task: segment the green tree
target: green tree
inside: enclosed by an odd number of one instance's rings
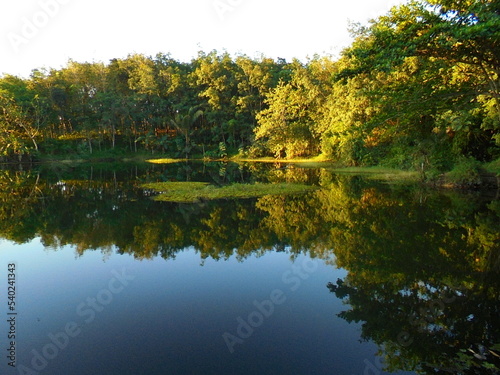
[[[319,153],[319,142],[321,135],[321,130],[318,126],[318,121],[321,117],[328,91],[330,90],[330,64],[324,64],[325,61],[313,60],[306,67],[296,59],[289,67],[292,71],[291,82],[280,81],[277,87],[268,93],[265,102],[268,107],[257,114],[258,125],[255,129],[256,142],[261,142],[277,158],[285,157],[310,156]]]
[[[183,152],[185,153],[187,159],[189,158],[189,154],[192,149],[191,139],[191,135],[193,131],[193,127],[198,120],[203,114],[203,111],[199,110],[195,107],[191,107],[186,114],[177,113],[173,119],[171,119],[171,124],[183,135],[185,143]]]
[[[38,142],[47,124],[47,106],[44,99],[37,94],[36,91],[29,87],[29,82],[13,76],[6,76],[0,80],[0,99],[2,110],[0,121],[4,142],[2,149],[2,154],[7,155],[11,153],[17,154],[21,160],[22,154],[27,154],[31,153],[30,149],[36,152],[38,151]],[[31,144],[31,148],[26,144],[26,140]]]
[[[344,54],[351,59],[351,65],[338,74],[338,78],[352,77],[361,74],[368,74],[374,80],[381,80],[376,75],[385,74],[384,83],[375,96],[379,102],[386,104],[377,119],[378,123],[398,121],[401,129],[408,133],[415,129],[417,134],[425,134],[424,139],[432,138],[433,129],[452,137],[458,135],[455,149],[460,153],[471,153],[476,157],[485,159],[495,157],[495,139],[498,147],[498,131],[500,127],[499,86],[500,18],[498,12],[498,1],[484,0],[463,0],[459,1],[419,0],[393,8],[388,14],[374,21],[367,27],[358,27],[354,44]],[[457,118],[472,119],[471,123],[456,121]],[[455,112],[457,116],[446,115],[450,111]],[[407,144],[411,147],[416,142],[410,140]],[[424,141],[420,149],[428,149]]]

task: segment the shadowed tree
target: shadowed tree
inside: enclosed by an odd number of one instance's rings
[[[191,107],[186,114],[183,115],[179,113],[176,114],[172,120],[171,118],[171,124],[184,136],[185,142],[185,146],[184,151],[187,159],[192,148],[190,143],[190,138],[192,133],[193,127],[197,120],[203,115],[203,111],[199,110],[195,107]]]

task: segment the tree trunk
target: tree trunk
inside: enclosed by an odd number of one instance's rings
[[[34,137],[32,138],[31,139],[34,145],[35,150],[38,151],[38,146],[36,141]]]
[[[88,142],[90,155],[91,154],[93,153],[92,143],[90,137],[88,137]]]

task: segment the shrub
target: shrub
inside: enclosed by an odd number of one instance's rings
[[[481,164],[473,158],[469,157],[463,157],[456,163],[454,167],[447,175],[447,179],[451,182],[458,185],[463,186],[470,186],[479,185],[481,182],[481,178],[479,169]]]

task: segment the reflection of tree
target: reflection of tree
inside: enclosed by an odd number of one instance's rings
[[[328,226],[321,214],[320,201],[316,192],[311,194],[296,196],[266,196],[258,200],[256,207],[265,212],[266,216],[263,219],[261,224],[270,231],[273,235],[277,244],[286,244],[292,248],[295,253],[304,252],[310,252],[314,257],[319,253],[325,255],[325,259],[331,254],[331,250]]]
[[[118,172],[91,168],[75,171],[63,168],[43,173],[50,177],[41,179],[39,173],[3,171],[0,181],[2,185],[0,236],[18,242],[25,242],[40,236],[45,246],[55,248],[69,244],[75,246],[78,253],[82,254],[87,250],[104,249],[107,253],[115,249],[120,253],[129,253],[139,258],[148,258],[159,256],[170,258],[187,247],[192,246],[199,251],[202,258],[225,259],[233,255],[243,259],[251,254],[279,248],[305,250],[309,244],[307,239],[300,239],[302,229],[288,235],[265,218],[275,215],[271,197],[265,197],[258,205],[255,200],[209,202],[193,204],[159,203],[151,201],[147,193],[136,187],[142,182],[149,179],[172,180],[184,180],[187,175],[218,184],[230,181],[254,181],[247,168],[230,165],[224,168],[226,175],[220,175],[220,165],[204,166],[206,173],[201,174],[198,168],[185,169],[183,165],[160,171],[155,166],[141,174],[135,168]],[[284,217],[293,218],[298,212],[287,204],[293,201],[302,206],[303,220],[307,219],[307,213],[298,197],[289,197],[282,201],[285,211]],[[311,227],[309,237],[315,237],[316,229]]]
[[[295,253],[306,251],[324,259],[336,259],[337,264],[350,270],[352,274],[362,274],[373,283],[398,280],[404,285],[414,276],[423,281],[433,277],[454,279],[467,276],[470,268],[479,271],[494,267],[498,257],[494,254],[498,246],[498,218],[500,206],[496,200],[480,210],[473,199],[439,195],[414,198],[411,191],[392,191],[369,185],[356,177],[337,177],[324,170],[279,167],[266,174],[267,166],[251,166],[246,169],[228,165],[224,181],[267,180],[318,181],[324,189],[303,195],[268,196],[255,200],[207,202],[193,205],[154,202],[137,185],[150,179],[171,180],[184,180],[187,174],[182,165],[162,170],[157,167],[141,172],[134,167],[116,172],[90,168],[84,171],[59,171],[54,175],[44,172],[48,179],[37,173],[1,171],[0,211],[1,217],[0,232],[3,237],[22,243],[40,235],[47,246],[74,244],[80,252],[91,249],[116,247],[120,253],[128,252],[142,258],[160,255],[167,257],[189,246],[194,246],[205,257],[226,258],[234,254],[244,257],[250,253],[274,249],[286,249]],[[220,170],[219,165],[205,167],[205,175],[193,167],[190,176],[214,183],[214,170]],[[428,267],[420,267],[423,260],[427,261]],[[461,279],[462,284],[470,280]]]
[[[454,196],[427,196],[424,205],[417,201],[408,201],[396,195],[382,194],[376,189],[364,189],[358,199],[343,200],[343,214],[338,214],[334,243],[338,264],[349,271],[347,278],[328,285],[329,289],[351,306],[339,315],[349,322],[363,322],[362,337],[380,344],[389,370],[420,370],[426,373],[462,373],[466,374],[497,373],[500,369],[500,263],[499,234],[500,213],[497,202],[479,206],[471,196],[461,200]],[[340,207],[332,208],[328,212],[339,212]]]
[[[279,167],[266,174],[268,167],[254,166],[244,169],[229,166],[221,176],[219,165],[203,174],[196,167],[186,171],[183,166],[166,169],[109,171],[101,170],[44,172],[16,171],[0,171],[0,236],[18,242],[26,242],[38,235],[46,246],[57,247],[70,244],[75,246],[79,254],[92,249],[132,254],[140,260],[160,256],[168,260],[187,247],[193,246],[202,258],[225,259],[234,256],[240,259],[270,251],[284,250],[294,255],[304,252],[346,269],[349,276],[330,285],[329,289],[351,306],[339,315],[350,322],[363,322],[362,336],[379,344],[389,370],[420,370],[425,373],[453,373],[474,374],[498,372],[500,367],[500,242],[500,205],[498,201],[484,203],[477,195],[436,194],[404,187],[390,187],[365,182],[357,177],[335,176],[325,170],[318,171]],[[229,181],[317,181],[324,188],[304,195],[266,196],[258,199],[213,201],[190,205],[154,201],[137,185],[148,180],[184,180],[188,172],[192,178],[218,183]]]
[[[37,227],[35,206],[41,201],[43,201],[43,192],[38,174],[27,171],[10,171],[0,170],[0,232],[3,237],[10,239],[19,243],[23,243],[29,241],[35,236]]]
[[[336,284],[329,284],[330,290],[350,304],[351,309],[339,315],[349,322],[363,322],[363,339],[374,341],[381,346],[389,370],[421,370],[425,373],[450,373],[498,373],[500,362],[500,318],[498,289],[494,289],[490,286],[459,290],[442,284],[417,284],[395,292],[384,283],[368,288],[357,287],[348,282],[339,279]],[[492,372],[480,372],[490,368]]]

